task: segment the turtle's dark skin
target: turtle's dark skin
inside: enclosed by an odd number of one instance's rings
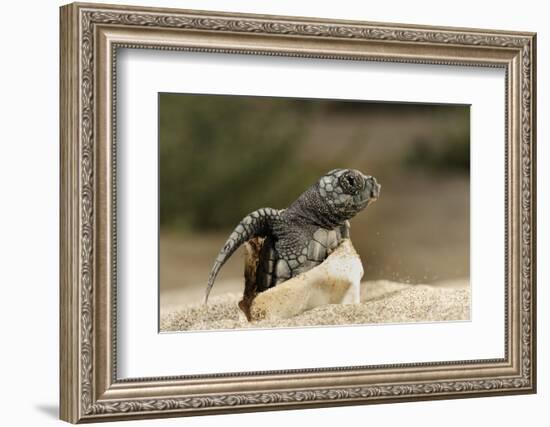
[[[380,186],[374,177],[364,175],[360,171],[351,169],[336,169],[329,172],[309,188],[294,202],[286,209],[261,208],[247,215],[237,226],[231,234],[217,257],[209,277],[205,299],[206,303],[219,270],[241,244],[255,237],[265,238],[260,253],[256,276],[256,291],[262,292],[318,265],[337,247],[343,238],[349,238],[349,220],[379,196]]]

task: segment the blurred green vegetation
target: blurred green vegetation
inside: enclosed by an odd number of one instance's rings
[[[469,111],[459,111],[455,114],[453,122],[446,126],[441,134],[416,138],[404,158],[407,165],[412,168],[421,170],[425,172],[446,173],[468,173],[470,169],[470,130]]]
[[[301,173],[295,153],[303,140],[304,126],[308,116],[316,106],[312,102],[284,99],[271,99],[267,103],[263,98],[247,97],[161,94],[159,102],[160,116],[160,224],[178,228],[199,230],[218,229],[234,225],[247,213],[262,206],[284,207],[289,199],[289,193],[296,197],[296,179],[310,182],[313,178],[313,173]],[[292,169],[299,172],[292,181],[281,179],[284,171]]]

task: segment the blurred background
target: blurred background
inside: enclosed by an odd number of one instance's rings
[[[351,221],[351,237],[365,268],[364,280],[385,279],[408,283],[431,283],[469,277],[469,106],[457,105],[411,104],[232,96],[174,94],[159,94],[160,222],[160,310],[178,295],[178,302],[196,303],[202,300],[209,272],[218,252],[237,223],[248,213],[261,207],[285,208],[327,171],[336,168],[355,168],[376,177],[382,186],[381,197]],[[221,271],[212,293],[242,292],[243,258],[242,249],[231,258]]]

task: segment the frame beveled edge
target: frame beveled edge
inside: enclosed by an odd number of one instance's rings
[[[339,405],[466,397],[504,393],[529,393],[535,391],[535,259],[535,34],[529,33],[417,26],[257,15],[248,15],[92,4],[71,4],[61,8],[60,135],[61,139],[60,266],[60,417],[66,421],[75,422]],[[200,378],[165,378],[116,381],[111,332],[113,328],[111,276],[117,265],[111,265],[113,207],[112,130],[114,124],[112,68],[118,46],[181,49],[181,37],[185,37],[190,50],[358,59],[504,66],[507,70],[507,181],[509,208],[507,212],[508,266],[507,347],[505,360],[399,366],[349,370],[338,369],[268,374],[223,375]]]

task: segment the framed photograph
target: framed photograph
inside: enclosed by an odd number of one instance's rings
[[[61,156],[60,417],[71,423],[526,393],[536,392],[536,332],[535,33],[436,27],[72,3],[61,8],[61,51],[60,114]]]

